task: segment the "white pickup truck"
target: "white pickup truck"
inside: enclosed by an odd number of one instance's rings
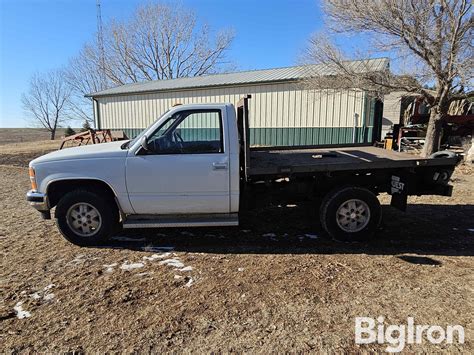
[[[450,196],[453,188],[447,183],[459,159],[448,152],[426,159],[373,147],[361,146],[332,148],[298,147],[269,147],[249,148],[248,108],[250,96],[246,95],[235,108],[232,104],[203,104],[174,106],[134,140],[70,148],[50,153],[31,161],[29,170],[32,188],[27,194],[27,201],[40,212],[45,219],[51,218],[50,210],[55,207],[55,217],[60,231],[67,240],[79,245],[94,245],[102,243],[121,228],[224,226],[239,225],[239,214],[262,204],[281,203],[297,203],[303,200],[314,200],[315,214],[318,206],[322,227],[331,235],[341,239],[360,240],[372,236],[380,224],[382,214],[377,194],[385,191],[392,195],[392,205],[404,210],[408,195],[436,194]]]

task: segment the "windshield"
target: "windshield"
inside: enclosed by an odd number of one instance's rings
[[[159,120],[169,112],[169,110],[166,110],[161,116],[134,138],[133,139],[128,141],[121,145],[122,150],[123,149],[127,149],[132,146],[138,141],[141,139],[141,138],[150,127],[152,126]]]

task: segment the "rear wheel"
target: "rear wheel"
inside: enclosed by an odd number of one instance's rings
[[[57,205],[55,215],[58,227],[61,233],[66,239],[74,244],[82,246],[90,246],[103,244],[111,235],[118,226],[119,219],[119,215],[114,201],[102,196],[96,192],[85,190],[74,190],[63,196]]]
[[[347,241],[357,241],[368,240],[373,236],[380,224],[382,215],[381,206],[376,196],[370,190],[359,187],[346,187],[330,192],[324,199],[321,205],[320,214],[321,223],[326,232],[336,239]]]

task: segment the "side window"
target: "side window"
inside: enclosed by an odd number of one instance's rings
[[[195,111],[182,111],[177,113],[171,117],[149,138],[148,143],[151,151],[155,154],[192,154],[223,153],[222,120],[220,110],[197,110]]]

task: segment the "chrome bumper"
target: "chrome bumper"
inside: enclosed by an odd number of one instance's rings
[[[31,190],[27,192],[26,196],[26,200],[28,201],[30,205],[36,209],[41,212],[45,212],[50,210],[48,202],[47,195],[33,190]]]

